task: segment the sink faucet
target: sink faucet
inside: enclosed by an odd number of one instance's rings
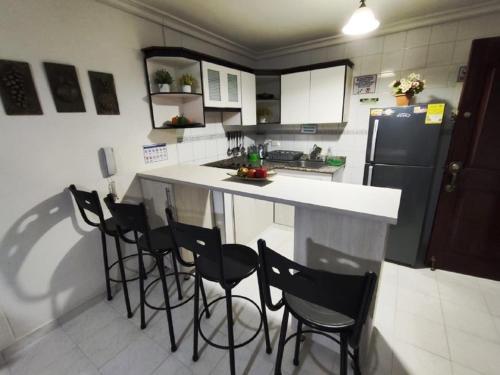
[[[322,150],[321,147],[320,147],[315,144],[314,144],[312,152],[310,154],[310,160],[315,160],[319,159],[319,155],[320,155]]]

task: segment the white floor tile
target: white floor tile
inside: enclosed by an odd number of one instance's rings
[[[488,312],[488,308],[485,299],[478,289],[474,287],[466,287],[462,285],[454,284],[447,284],[439,283],[439,290],[440,296],[442,301],[448,301],[457,305],[484,312]]]
[[[75,344],[71,340],[61,329],[56,329],[20,352],[16,353],[12,358],[6,358],[12,375],[28,375],[32,374],[37,375],[62,356],[71,351],[75,348]]]
[[[245,348],[235,350],[235,365],[237,374],[245,374],[266,375],[270,374],[275,364],[271,361],[271,357],[267,355],[264,351],[252,351]],[[230,375],[229,353],[226,353],[223,358],[219,361],[214,369],[209,373],[212,375]]]
[[[392,375],[453,375],[450,361],[442,357],[408,344],[404,343],[397,343],[394,347],[394,351]]]
[[[376,328],[373,329],[369,347],[366,352],[366,358],[362,358],[361,362],[364,364],[363,373],[377,375],[390,374],[392,370],[393,358],[393,350],[391,346],[394,339],[391,335],[388,335],[381,332]]]
[[[435,297],[439,297],[438,284],[435,277],[434,273],[428,269],[414,269],[406,267],[400,267],[398,271],[398,286],[399,286],[408,290],[413,290],[419,292],[423,294],[430,295]]]
[[[427,295],[419,292],[410,290],[403,288],[399,288],[397,296],[397,310],[408,312],[413,314],[430,320],[443,325],[443,318],[440,299],[431,295]]]
[[[453,375],[481,375],[480,373],[471,369],[465,367],[461,365],[454,362],[452,362]]]
[[[62,325],[62,328],[73,341],[77,343],[84,341],[89,338],[113,320],[119,317],[118,313],[106,302],[101,302],[91,307],[82,313]]]
[[[46,368],[37,373],[39,375],[100,375],[100,374],[97,368],[85,355],[80,349],[76,348],[70,352],[59,357],[56,361],[52,363]]]
[[[445,328],[443,325],[421,317],[402,311],[396,311],[395,327],[394,334],[395,338],[399,340],[416,346],[422,349],[438,355],[445,358],[449,358],[449,353]]]
[[[486,302],[487,307],[490,314],[496,317],[500,317],[500,291],[492,288],[483,288],[483,295]]]
[[[495,341],[500,343],[500,336],[497,331],[492,317],[489,314],[459,306],[453,304],[446,301],[442,303],[445,323],[447,327],[455,328],[480,337],[489,340]]]
[[[166,359],[156,370],[152,375],[164,375],[168,374],[177,375],[191,375],[193,374],[191,370],[175,357],[175,355],[172,355]]]
[[[157,345],[157,343],[143,335],[132,342],[122,351],[102,368],[101,371],[103,375],[137,375],[135,374],[147,375],[151,374],[170,355],[167,351]]]
[[[99,369],[101,367],[106,363],[112,359],[140,334],[139,329],[123,318],[115,319],[100,330],[95,335],[78,344],[82,350]]]
[[[455,329],[449,328],[447,330],[451,356],[452,361],[462,365],[468,368],[473,369],[485,375],[497,375],[500,368],[500,345],[491,341],[485,340],[473,335]]]

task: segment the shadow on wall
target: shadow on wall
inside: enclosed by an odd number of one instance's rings
[[[314,269],[320,269],[335,273],[344,274],[352,274],[363,275],[366,270],[370,270],[379,275],[380,269],[380,263],[367,259],[356,257],[343,252],[320,244],[315,242],[309,237],[306,242],[306,252],[307,256],[306,265]]]
[[[84,231],[78,224],[69,191],[66,190],[36,205],[16,220],[6,233],[0,244],[0,276],[8,289],[19,301],[23,309],[33,309],[32,314],[36,315],[37,308],[44,312],[44,308],[35,304],[49,300],[53,319],[104,290],[104,280],[102,276],[101,257],[99,242],[98,230]],[[81,237],[65,253],[60,259],[62,248],[44,249],[47,254],[40,254],[41,249],[35,246],[55,227],[61,224],[69,218],[73,228]],[[40,275],[46,274],[52,265],[54,269],[48,278],[46,290],[42,290],[45,281],[40,279]],[[17,339],[30,332],[20,332],[18,327],[12,327]],[[35,329],[30,323],[21,325],[24,327],[29,326],[29,330]],[[90,285],[88,280],[95,280]],[[61,237],[61,245],[65,242]],[[29,280],[32,274],[34,279]],[[45,323],[40,321],[38,325]]]

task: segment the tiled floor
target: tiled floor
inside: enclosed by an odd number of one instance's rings
[[[390,375],[412,374],[433,375],[496,375],[500,373],[500,283],[441,271],[417,270],[385,263],[374,318],[375,326],[365,374]],[[0,375],[68,375],[75,374],[160,375],[229,374],[227,352],[210,347],[200,340],[200,360],[192,363],[192,304],[188,303],[173,312],[179,350],[171,354],[165,313],[147,310],[149,320],[148,327],[142,331],[138,328],[139,312],[131,319],[126,319],[122,295],[120,291],[111,302],[103,301],[75,317],[62,323],[60,327],[15,353],[0,357]],[[291,346],[287,347],[283,365],[283,374],[315,374],[338,373],[337,355],[307,339],[303,346],[300,365],[297,369],[291,362]],[[238,374],[272,374],[275,354],[266,355],[261,334],[256,341],[236,352]],[[238,341],[246,339],[257,324],[256,312],[243,302],[235,300],[235,335]],[[289,228],[274,226],[262,234],[270,246],[291,257],[293,245],[293,233]],[[202,324],[204,331],[216,341],[222,343],[227,339],[223,304],[217,304],[213,316]],[[255,278],[249,278],[236,288],[235,293],[240,293],[258,301]],[[281,312],[269,314],[272,340],[276,349]],[[219,286],[206,283],[209,299],[221,294]],[[138,285],[133,283],[130,288],[133,307],[138,305]],[[153,302],[161,301],[160,287],[155,287],[148,298]],[[183,285],[186,292],[192,291],[192,283],[188,281]],[[176,298],[172,287],[172,301]]]

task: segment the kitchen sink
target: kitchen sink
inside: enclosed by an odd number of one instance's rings
[[[300,167],[305,168],[318,169],[325,166],[325,165],[324,161],[303,160],[299,160],[286,163],[292,167]]]

